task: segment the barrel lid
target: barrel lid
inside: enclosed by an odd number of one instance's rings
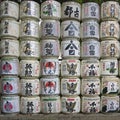
[[[60,3],[67,2],[71,2],[69,1],[74,2],[82,3],[82,0],[54,0]],[[40,3],[42,3],[46,1],[47,0],[37,0],[35,1],[40,1]]]
[[[77,2],[81,4],[83,1],[84,0],[60,0],[58,1],[67,2]]]
[[[56,1],[60,3],[64,2],[62,1],[64,0],[49,0],[52,1]],[[40,3],[42,3],[46,1],[50,1],[48,0],[37,0],[35,1],[40,1]]]
[[[101,0],[82,0],[83,3],[92,2],[94,2],[100,4],[101,2]]]
[[[19,2],[26,1],[31,1],[35,2],[40,3],[43,1],[41,0],[14,0]]]
[[[7,1],[9,2],[10,1],[17,3],[18,3],[22,0],[0,0],[0,2]]]
[[[101,0],[101,3],[109,1],[118,2],[120,2],[120,0]]]

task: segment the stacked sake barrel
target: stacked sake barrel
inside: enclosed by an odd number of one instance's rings
[[[20,84],[21,92],[20,90],[21,98],[21,104],[20,102],[21,109],[21,113],[24,114],[32,114],[39,113],[40,111],[40,96],[39,98],[40,92],[40,84],[39,80],[40,74],[40,60],[39,62],[40,56],[40,42],[39,44],[40,36],[39,26],[40,12],[40,4],[35,1],[25,0],[27,1],[21,1],[20,6],[20,21],[21,19],[20,26],[20,79],[21,77]]]
[[[41,48],[41,76],[40,80],[41,86],[41,112],[44,113],[60,113],[61,109],[60,98],[60,87],[59,70],[60,70],[59,65],[59,60],[58,60],[60,53],[59,41],[60,35],[60,21],[59,21],[61,17],[61,5],[59,2],[52,0],[48,0],[46,1],[41,3],[41,17],[42,21],[41,26],[41,42],[40,40]]]
[[[1,81],[0,79],[2,92],[1,101],[1,112],[6,114],[10,113],[9,114],[19,113],[20,111],[20,106],[19,101],[20,103],[19,90],[20,90],[19,85],[19,76],[18,78],[19,72],[19,58],[18,60],[19,54],[19,40],[18,42],[19,34],[19,20],[18,22],[19,16],[19,5],[17,2],[5,0],[0,3],[0,39],[1,37],[0,46],[0,54],[1,60],[0,65]]]
[[[67,1],[62,3],[61,18],[61,54],[62,58],[61,65],[61,93],[62,97],[61,98],[61,105],[62,113],[79,113],[80,111],[80,90],[80,51],[80,27],[81,11],[81,7],[80,3],[73,1]]]
[[[118,60],[120,53],[119,39],[119,25],[118,21],[119,15],[119,3],[115,0],[113,1],[108,1],[104,2],[104,0],[101,5],[101,17],[100,30],[101,48],[101,77],[101,95],[102,93],[101,100],[101,112],[107,113],[108,112],[118,112],[119,106],[119,99],[118,95],[119,91],[119,85],[120,81],[118,77]]]
[[[100,51],[99,32],[99,26],[100,14],[100,10],[99,12],[100,7],[97,0],[84,0],[82,6],[82,14],[81,33],[81,55],[82,59],[81,64],[81,78],[82,76],[81,89],[82,100],[81,107],[82,107],[81,112],[86,113],[96,113],[100,112],[100,96],[99,98],[100,92],[100,64],[99,60],[100,56]]]

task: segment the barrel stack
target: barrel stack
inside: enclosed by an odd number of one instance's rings
[[[80,105],[80,29],[81,11],[81,4],[75,1],[67,1],[62,3],[61,18],[61,55],[62,59],[61,64],[61,96],[62,94],[61,101],[61,108],[62,113],[79,113],[81,108]]]
[[[82,7],[82,14],[81,33],[81,59],[82,57],[81,64],[81,76],[82,80],[81,85],[81,93],[82,97],[81,110],[82,113],[99,113],[100,111],[100,74],[100,60],[99,62],[100,56],[100,50],[99,31],[100,13],[100,8],[99,1],[93,0],[83,0]]]
[[[101,112],[105,113],[112,112],[118,112],[119,108],[119,96],[118,98],[120,80],[118,77],[118,67],[119,65],[118,60],[120,55],[120,51],[119,38],[119,31],[120,33],[119,26],[119,22],[118,24],[119,16],[119,3],[117,0],[111,1],[105,1],[103,0],[101,4],[101,16],[100,31],[101,49],[101,61],[100,59],[101,65]]]
[[[61,9],[61,3],[57,2],[59,1],[52,0],[48,0],[41,3],[41,20],[42,18],[41,27],[41,48],[40,46],[41,52],[41,76],[40,80],[41,86],[41,112],[44,113],[60,113],[61,111],[60,92],[60,77],[59,79],[60,71],[59,59],[60,53],[60,46],[59,42],[60,34],[60,27]]]
[[[2,96],[1,97],[1,112],[5,114],[12,114],[19,113],[20,111],[20,99],[19,94],[20,90],[19,83],[19,58],[18,60],[19,56],[19,4],[17,3],[18,2],[5,0],[0,3],[0,59],[1,57],[0,65],[1,81],[0,79],[1,86],[0,86],[2,91],[1,92]]]
[[[39,79],[40,75],[40,41],[40,5],[38,2],[29,0],[24,0],[26,1],[21,1],[20,6],[20,90],[21,100],[20,104],[21,108],[21,113],[24,114],[33,114],[40,113],[40,83]]]

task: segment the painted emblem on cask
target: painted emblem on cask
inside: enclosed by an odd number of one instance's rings
[[[109,71],[109,73],[115,73],[116,69],[115,66],[115,62],[110,62],[110,64],[109,68],[105,69]]]
[[[8,33],[8,30],[9,22],[5,21],[4,24],[4,33]]]
[[[76,84],[72,83],[68,84],[70,83],[67,83],[67,91],[68,89],[69,93],[73,94],[78,91],[75,91],[75,90],[77,86],[77,82]]]
[[[110,105],[110,109],[113,110],[114,110],[114,102],[111,102]]]
[[[96,113],[97,109],[96,111],[96,103],[94,102],[93,101],[90,105],[90,113]]]
[[[110,56],[114,56],[116,52],[115,50],[116,48],[115,49],[115,44],[111,44],[110,47]]]
[[[110,36],[114,36],[115,34],[115,25],[114,24],[110,24],[109,34]]]
[[[46,81],[48,82],[43,82],[44,89],[45,93],[51,93],[49,94],[55,93],[56,89],[56,82],[54,81]]]
[[[112,101],[114,100],[109,101],[111,100],[107,101],[108,100],[104,101],[108,104],[106,105],[105,105],[102,107],[102,111],[105,112],[117,112],[119,108],[117,107],[119,106],[117,102],[118,101]]]
[[[50,16],[54,16],[52,15],[57,12],[56,7],[54,4],[49,4],[51,3],[47,4],[47,5],[43,7],[43,14]]]
[[[4,4],[5,8],[4,9],[4,14],[8,14],[8,9],[9,5],[8,2],[5,2]]]
[[[27,3],[23,9],[23,12],[26,14],[31,15],[31,9],[30,11],[31,5],[28,1]]]
[[[29,22],[24,25],[23,32],[28,35],[31,35],[31,30],[30,26],[31,24]]]
[[[54,30],[54,24],[50,23],[46,23],[45,26],[45,31],[46,35],[45,33],[46,36],[52,35],[53,37],[54,33],[53,34]]]
[[[46,43],[45,46],[46,55],[53,55],[53,45],[50,41],[50,43]]]
[[[95,35],[95,26],[94,25],[90,25],[90,35],[93,36]]]
[[[50,102],[48,102],[48,110],[50,114],[52,111],[52,103]]]
[[[67,4],[65,11],[64,9],[64,15],[70,17],[71,17],[73,13],[75,18],[76,16],[78,19],[80,11],[79,10],[77,6],[75,10],[76,11],[74,11],[72,6],[68,6]]]
[[[5,82],[7,83],[3,86],[3,90],[7,93],[10,93],[13,89],[13,87],[9,82]]]
[[[43,65],[44,68],[43,69],[45,73],[51,75],[55,73],[56,71],[56,62],[44,62]]]
[[[78,31],[77,27],[74,25],[72,21],[71,21],[69,25],[65,28],[65,31],[68,31],[68,35],[71,36],[75,36],[75,31]]]
[[[114,91],[116,90],[116,85],[113,83],[111,83],[111,91],[115,92]],[[118,93],[118,90],[117,91]]]
[[[7,111],[11,111],[13,108],[13,106],[11,102],[7,101],[6,102],[4,106],[4,109]]]
[[[33,69],[32,64],[26,64],[25,69],[25,76],[27,76],[31,77],[32,75],[32,67]]]
[[[32,51],[31,50],[31,44],[30,43],[26,43],[24,47],[24,50],[23,50],[26,55],[31,55]]]
[[[25,90],[25,94],[28,95],[32,95],[32,84],[30,83],[26,83]]]
[[[65,50],[69,50],[69,55],[75,55],[75,50],[78,50],[77,46],[74,44],[72,40],[71,40],[69,44],[66,46]]]
[[[103,94],[106,94],[108,92],[110,94],[117,94],[119,90],[118,91],[118,87],[116,83],[110,82],[104,83],[106,85],[103,89]]]
[[[91,6],[91,16],[96,16],[96,7],[95,6]]]
[[[77,64],[72,64],[74,63],[70,64],[67,64],[67,71],[70,73],[68,74],[75,75],[76,74]]]
[[[5,52],[6,54],[9,53],[9,42],[7,41],[5,41]]]
[[[83,94],[88,95],[96,95],[100,94],[100,83],[98,81],[92,82],[95,80],[90,81],[92,80],[88,81],[90,80],[84,81],[83,79],[83,84],[82,88],[83,90]]]
[[[115,4],[111,4],[110,9],[110,15],[111,17],[115,17]]]
[[[93,64],[89,65],[91,66],[87,66],[87,69],[85,73],[87,75],[88,73],[89,76],[93,76],[97,75],[97,73],[96,66]]]
[[[33,110],[34,105],[33,102],[27,102],[27,113],[33,113],[33,112],[34,108]]]
[[[95,55],[95,46],[94,45],[90,45],[89,48],[89,54],[91,55]]]
[[[76,104],[76,102],[66,102],[66,106],[67,112],[71,112],[71,113],[76,110],[74,109]]]
[[[95,90],[95,84],[93,83],[92,82],[89,86],[89,94],[95,94],[96,93]]]
[[[2,68],[4,72],[9,73],[12,69],[12,65],[10,63],[6,62],[5,63]]]

